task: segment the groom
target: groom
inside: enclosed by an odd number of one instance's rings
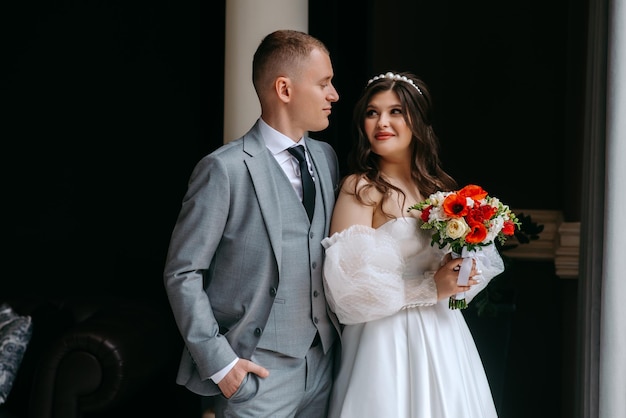
[[[307,131],[319,131],[328,127],[332,104],[340,97],[331,82],[334,74],[328,50],[319,40],[304,33],[291,30],[280,30],[265,36],[253,58],[253,83],[261,105],[261,116],[246,134],[203,158],[193,171],[171,239],[164,272],[165,287],[176,322],[185,344],[176,382],[203,396],[212,396],[217,417],[292,416],[318,418],[326,415],[333,374],[334,353],[338,342],[338,322],[327,306],[322,281],[323,249],[320,241],[327,236],[339,178],[337,155],[330,145],[307,136]],[[302,202],[302,181],[298,160],[287,150],[297,144],[304,147],[308,167],[315,184],[314,210],[310,221]]]

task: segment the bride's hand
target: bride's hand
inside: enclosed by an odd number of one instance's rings
[[[444,263],[437,271],[434,276],[435,281],[437,288],[438,300],[444,299],[456,294],[469,291],[471,286],[480,283],[473,277],[479,274],[476,268],[476,263],[474,259],[467,286],[461,286],[457,284],[461,264],[464,260],[462,258],[452,259],[448,253],[444,259]]]

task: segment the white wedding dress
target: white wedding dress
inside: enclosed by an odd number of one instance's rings
[[[330,418],[488,418],[497,416],[490,389],[479,354],[461,311],[448,309],[448,299],[436,302],[436,289],[433,277],[445,252],[429,244],[432,231],[420,229],[415,218],[402,218],[388,222],[377,229],[355,225],[322,241],[327,251],[324,269],[326,292],[331,307],[345,326],[342,333],[342,354],[340,368],[331,397]],[[468,302],[496,275],[503,271],[502,259],[493,245],[478,251],[477,262],[484,278],[465,295]]]

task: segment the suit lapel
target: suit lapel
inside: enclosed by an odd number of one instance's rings
[[[281,237],[282,233],[280,200],[274,178],[271,172],[270,167],[273,162],[269,159],[274,157],[272,157],[266,147],[260,135],[257,124],[244,136],[243,140],[244,162],[248,169],[254,188],[256,198],[259,204],[271,245],[273,249],[278,265],[280,266],[282,253],[281,248]]]

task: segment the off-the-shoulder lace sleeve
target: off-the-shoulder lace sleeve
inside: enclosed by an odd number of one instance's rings
[[[326,250],[326,257],[324,265],[324,283],[327,299],[331,307],[342,324],[354,324],[382,318],[409,306],[428,305],[436,304],[437,292],[432,272],[421,272],[418,278],[403,279],[405,264],[398,244],[390,234],[382,230],[360,225],[355,225],[343,231],[323,240],[322,244]]]

